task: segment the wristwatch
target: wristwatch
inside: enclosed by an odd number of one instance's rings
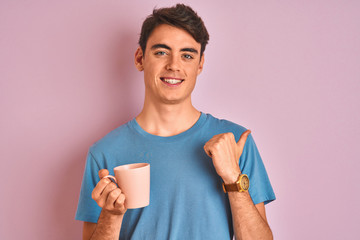
[[[249,188],[249,184],[250,184],[248,176],[245,174],[240,174],[236,182],[231,184],[225,184],[224,181],[222,185],[225,193],[230,192],[244,192],[248,190]]]

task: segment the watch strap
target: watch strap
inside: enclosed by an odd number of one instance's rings
[[[225,193],[230,192],[235,192],[239,191],[238,186],[238,184],[237,183],[227,184],[223,183],[223,189]]]
[[[239,176],[235,183],[229,184],[225,184],[223,181],[222,187],[223,185],[223,190],[225,193],[230,192],[242,192],[247,191],[247,189],[243,189],[241,185],[241,181],[243,177],[246,177],[247,179],[247,175],[245,174],[239,174]]]

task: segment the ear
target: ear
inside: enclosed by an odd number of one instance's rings
[[[197,75],[198,75],[202,72],[204,63],[204,54],[203,54],[200,61]]]
[[[139,46],[136,51],[135,54],[135,62],[134,62],[136,67],[139,71],[143,71],[144,70],[143,63],[143,52],[140,46]]]

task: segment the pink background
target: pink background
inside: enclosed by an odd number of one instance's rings
[[[276,239],[355,239],[358,235],[360,217],[359,196],[360,91],[360,2],[327,0],[307,1],[294,0],[238,1],[211,1],[191,1],[192,6],[204,20],[210,33],[210,42],[205,53],[206,64],[193,95],[194,105],[200,110],[238,123],[252,130],[277,195],[277,200],[267,206],[268,218]],[[122,1],[118,0],[46,1],[23,1],[1,0],[0,5],[0,150],[1,171],[0,239],[81,239],[82,223],[74,220],[86,155],[89,146],[108,132],[136,116],[142,106],[144,88],[141,75],[132,64],[142,21],[155,6],[172,6],[175,1]]]

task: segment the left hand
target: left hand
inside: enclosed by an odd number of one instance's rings
[[[241,155],[243,151],[244,146],[248,136],[251,132],[250,130],[246,130],[241,136],[238,142],[236,142],[233,133],[225,133],[213,136],[204,146],[204,149],[207,155],[212,158],[213,164],[217,173],[223,180],[225,184],[234,183],[237,179],[241,171],[238,162]]]

